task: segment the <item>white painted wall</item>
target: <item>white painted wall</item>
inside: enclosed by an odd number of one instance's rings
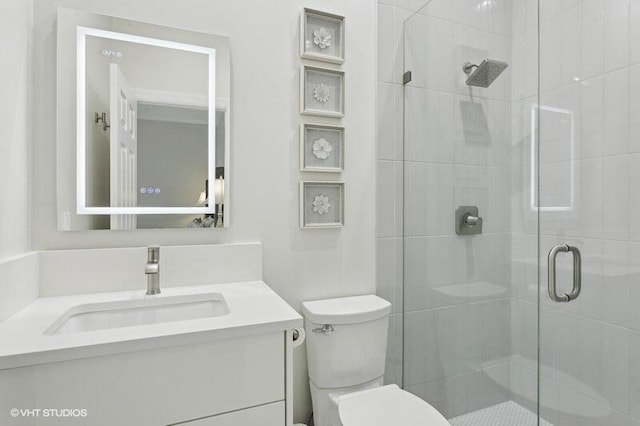
[[[30,200],[31,168],[29,161],[32,118],[28,113],[31,88],[31,82],[32,2],[21,0],[7,0],[0,2],[0,14],[2,21],[0,28],[0,55],[2,59],[0,70],[0,79],[3,83],[2,95],[0,99],[0,259],[26,252],[31,248],[30,224],[31,216]]]
[[[298,168],[298,128],[302,119],[298,112],[299,68],[299,17],[303,4],[294,0],[238,2],[151,0],[133,2],[125,0],[102,1],[96,0],[35,0],[35,95],[34,116],[39,117],[35,132],[35,191],[38,201],[34,225],[35,246],[39,249],[134,246],[158,243],[162,245],[262,241],[264,246],[264,280],[297,309],[302,300],[370,293],[375,290],[375,147],[374,143],[376,54],[375,45],[376,4],[374,0],[326,0],[304,4],[346,15],[346,117],[341,123],[349,130],[346,145],[346,170],[342,177],[346,184],[346,227],[333,230],[300,230],[298,226],[298,183],[303,177]],[[224,35],[231,39],[232,65],[232,152],[230,228],[222,230],[150,230],[131,232],[96,231],[86,232],[58,232],[56,222],[55,176],[55,16],[57,5],[187,29]],[[296,352],[295,369],[296,421],[305,421],[310,409],[307,384],[305,352]],[[328,179],[321,175],[305,174],[305,179]],[[313,122],[333,124],[337,121],[316,118]]]
[[[31,140],[33,117],[29,114],[32,76],[31,68],[32,36],[33,21],[32,16],[33,2],[29,0],[8,0],[0,2],[0,15],[2,22],[0,26],[0,55],[2,62],[0,69],[0,81],[4,82],[0,102],[0,319],[6,318],[32,301],[37,295],[38,262],[36,254],[31,253],[31,229],[30,224],[32,216],[31,200],[32,170],[30,158],[32,149]]]
[[[207,146],[208,128],[206,124],[199,124],[155,121],[139,119],[138,124],[138,186],[157,187],[161,189],[160,194],[139,194],[138,199],[140,206],[195,206],[200,194],[205,188],[205,182],[207,178]]]

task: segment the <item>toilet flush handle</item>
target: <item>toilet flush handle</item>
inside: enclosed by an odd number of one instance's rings
[[[311,330],[315,333],[322,333],[326,335],[330,335],[331,334],[335,331],[332,325],[328,324],[326,324],[321,327],[319,327]]]

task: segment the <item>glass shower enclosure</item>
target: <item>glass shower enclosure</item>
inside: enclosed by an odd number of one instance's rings
[[[404,22],[404,268],[403,387],[433,405],[455,425],[499,425],[612,426],[640,425],[640,221],[633,220],[640,208],[640,78],[640,0],[431,0]]]

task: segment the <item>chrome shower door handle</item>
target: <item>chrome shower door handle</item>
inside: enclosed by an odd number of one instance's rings
[[[548,257],[548,293],[550,298],[556,302],[569,302],[576,299],[580,295],[581,289],[581,254],[578,248],[564,244],[562,245],[557,245],[550,250]],[[568,253],[566,252],[571,252],[573,259],[573,287],[571,293],[560,295],[557,294],[556,278],[556,258],[559,252]]]

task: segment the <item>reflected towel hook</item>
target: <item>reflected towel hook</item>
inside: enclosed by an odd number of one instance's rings
[[[107,120],[107,112],[97,113],[98,112],[94,113],[94,122],[98,124],[101,120],[103,124],[103,131],[105,131],[110,128],[110,124]]]

